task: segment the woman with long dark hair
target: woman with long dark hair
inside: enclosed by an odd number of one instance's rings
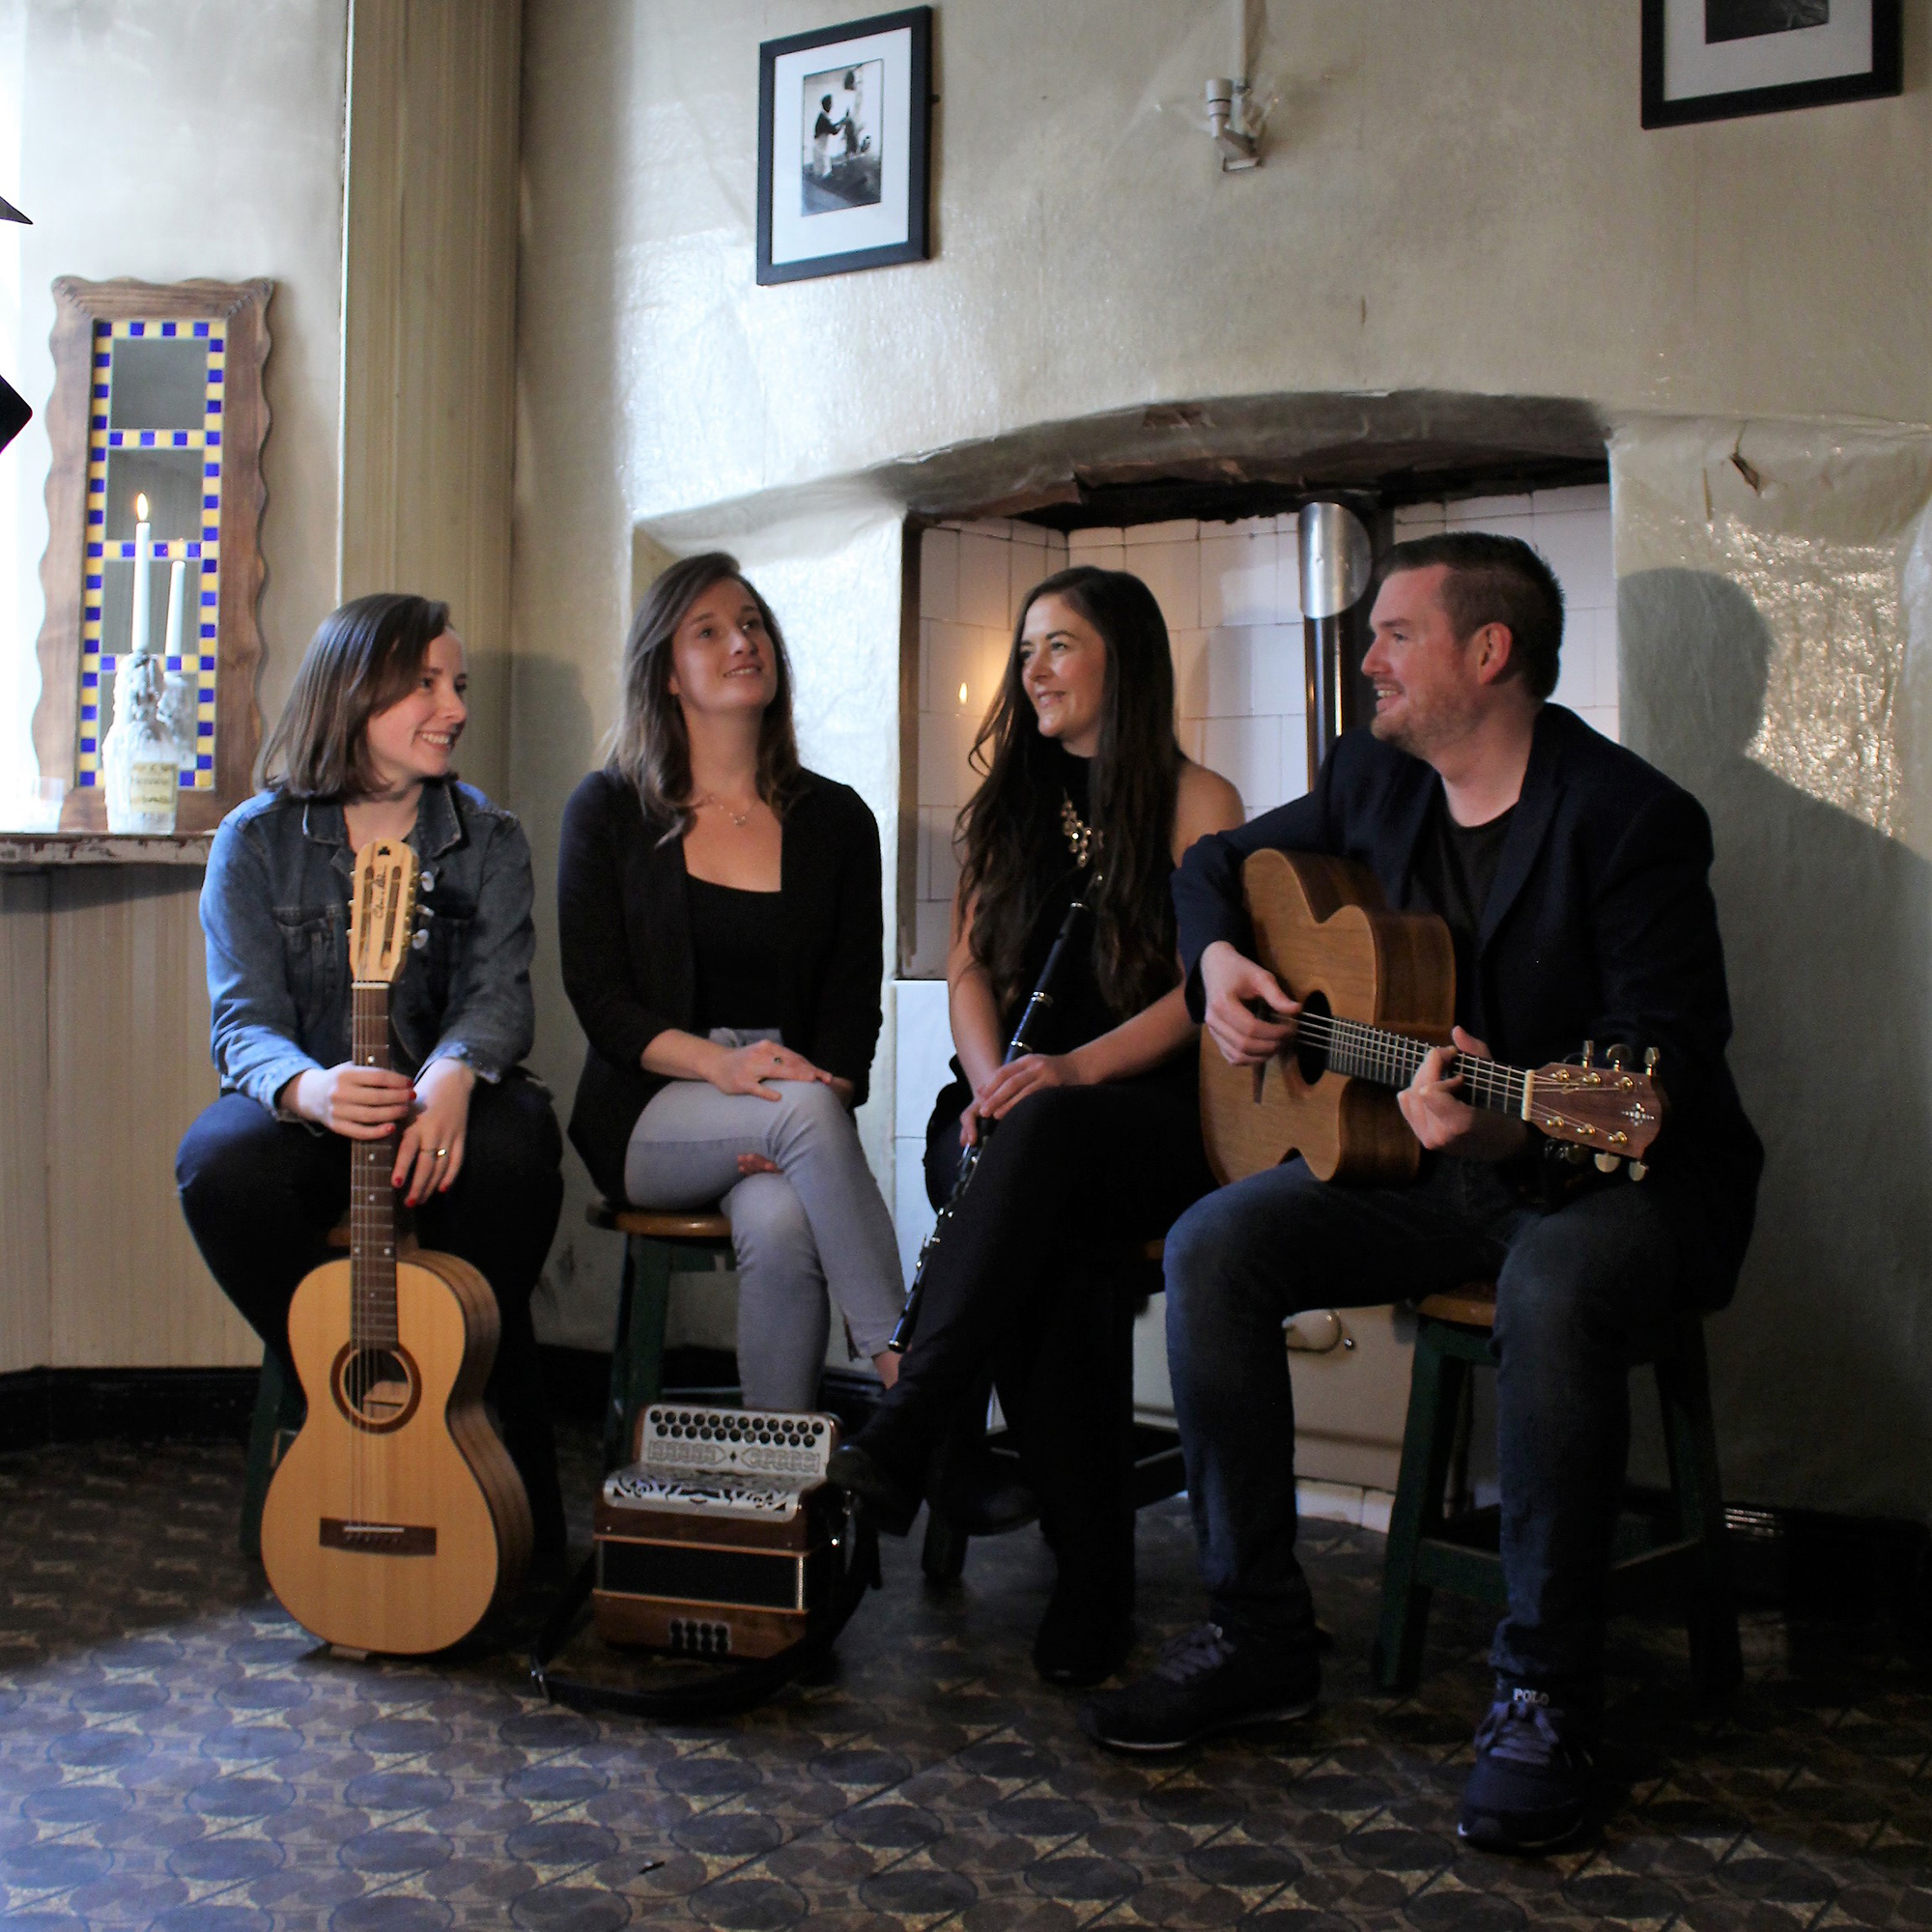
[[[740,1281],[738,1363],[747,1406],[796,1410],[813,1406],[829,1330],[828,1290],[856,1344],[890,1381],[897,1363],[886,1348],[902,1298],[895,1235],[850,1117],[865,1095],[880,1025],[883,954],[880,846],[874,816],[855,792],[801,766],[793,729],[790,668],[775,616],[727,554],[712,553],[676,563],[657,580],[634,620],[623,656],[621,714],[609,764],[581,782],[566,808],[559,863],[559,929],[564,983],[589,1042],[569,1133],[609,1199],[665,1210],[721,1204],[730,1223]]]
[[[468,718],[466,655],[443,604],[405,594],[373,594],[341,607],[317,630],[262,759],[266,787],[225,818],[214,838],[201,899],[219,1097],[186,1131],[177,1159],[184,1214],[217,1283],[288,1369],[287,1313],[297,1286],[328,1253],[326,1237],[349,1203],[351,1142],[397,1139],[392,1181],[415,1215],[422,1245],[470,1261],[492,1285],[502,1321],[488,1391],[530,1499],[539,1557],[561,1558],[566,1531],[529,1306],[562,1205],[561,1143],[546,1092],[519,1065],[534,1040],[532,879],[528,845],[516,818],[455,777],[453,753]],[[390,997],[395,1064],[389,1071],[355,1065],[351,1053],[350,896],[356,850],[380,838],[407,840],[420,861],[418,931]]]
[[[1118,1666],[1131,1641],[1134,1511],[1128,1484],[1131,1415],[1130,1328],[1114,1281],[1092,1264],[1103,1244],[1151,1239],[1212,1184],[1201,1148],[1192,1025],[1180,987],[1168,877],[1193,839],[1243,821],[1235,787],[1183,756],[1175,737],[1175,689],[1166,625],[1148,586],[1129,574],[1078,567],[1048,578],[1028,595],[1002,685],[972,753],[984,778],[958,823],[963,857],[947,971],[957,1079],[940,1094],[928,1130],[927,1181],[935,1206],[951,1193],[962,1149],[996,1122],[957,1218],[932,1255],[920,1320],[895,1385],[873,1420],[835,1460],[836,1477],[872,1502],[885,1527],[904,1530],[919,1503],[935,1451],[990,1363],[1059,1564],[1059,1580],[1035,1645],[1036,1665],[1052,1682],[1092,1684]],[[1005,1044],[1075,895],[1093,909],[1079,945],[1066,955],[1031,1052],[1003,1066]]]

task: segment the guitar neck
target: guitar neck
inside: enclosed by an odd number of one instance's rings
[[[1324,1049],[1328,1067],[1336,1073],[1397,1089],[1407,1087],[1433,1044],[1365,1023],[1320,1015],[1303,1015],[1299,1030]],[[1506,1114],[1523,1116],[1528,1077],[1521,1069],[1463,1054],[1458,1061],[1463,1077],[1462,1096],[1470,1104]]]
[[[358,1349],[398,1344],[396,1297],[394,1191],[391,1181],[395,1150],[394,1136],[352,1143],[351,1231],[352,1343]],[[389,1068],[389,985],[385,982],[356,981],[353,988],[352,1054],[356,1066]]]

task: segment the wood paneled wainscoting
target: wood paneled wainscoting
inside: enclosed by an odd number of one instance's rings
[[[164,1376],[189,1407],[260,1360],[260,1346],[208,1275],[183,1221],[172,1178],[175,1149],[188,1122],[215,1095],[197,900],[208,841],[0,837],[0,1406],[45,1406],[49,1378],[87,1386],[94,1410],[126,1371],[231,1371],[215,1378]]]

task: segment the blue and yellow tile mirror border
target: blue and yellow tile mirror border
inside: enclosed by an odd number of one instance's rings
[[[178,833],[204,832],[249,792],[261,727],[253,692],[261,643],[255,611],[263,573],[257,532],[265,497],[260,460],[269,418],[262,391],[270,284],[87,282],[66,277],[56,282],[55,387],[46,421],[54,454],[48,483],[49,541],[42,571],[47,612],[39,645],[43,692],[33,727],[42,775],[67,781],[63,830],[100,831],[106,826],[101,755],[118,668],[131,650],[149,649],[165,658],[183,752]]]

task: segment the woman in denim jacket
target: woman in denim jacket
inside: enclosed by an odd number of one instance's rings
[[[226,817],[215,837],[201,899],[219,1097],[190,1127],[177,1154],[177,1180],[187,1223],[216,1282],[287,1366],[287,1310],[298,1283],[327,1255],[326,1236],[348,1204],[350,1142],[398,1136],[393,1173],[425,1246],[471,1261],[494,1288],[502,1329],[488,1391],[531,1501],[539,1555],[561,1555],[564,1526],[551,1427],[538,1369],[528,1303],[556,1226],[561,1202],[560,1139],[545,1090],[517,1065],[533,1043],[531,864],[517,819],[453,776],[453,751],[467,720],[465,656],[442,604],[404,594],[360,597],[327,617],[312,640],[263,759],[269,786]],[[350,900],[355,851],[380,838],[406,838],[421,861],[418,929],[391,1000],[395,1071],[355,1066],[351,1059]]]

